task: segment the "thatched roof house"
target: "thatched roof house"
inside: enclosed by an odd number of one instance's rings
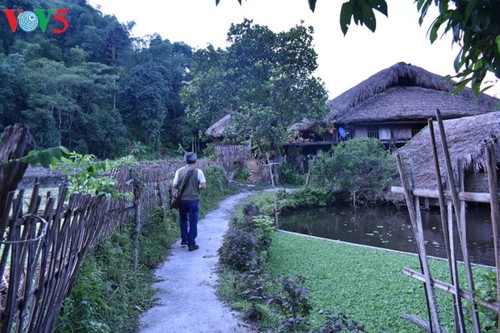
[[[470,88],[466,88],[457,94],[451,94],[455,87],[441,76],[432,73],[413,65],[400,62],[375,74],[359,84],[343,93],[329,102],[331,111],[326,120],[335,123],[337,128],[342,128],[349,133],[349,137],[375,137],[394,148],[401,146],[422,129],[426,125],[427,119],[434,116],[436,109],[440,109],[443,119],[451,119],[482,114],[496,110],[499,104],[499,99],[483,94],[478,99]]]
[[[497,154],[497,164],[500,163],[500,112],[492,112],[487,114],[444,121],[445,131],[449,147],[451,161],[456,175],[458,171],[458,160],[462,160],[466,171],[465,182],[465,190],[471,192],[482,192],[487,191],[487,181],[485,175],[485,142],[493,140],[496,144]],[[415,187],[425,189],[437,189],[437,179],[434,166],[432,149],[429,128],[427,127],[403,147],[398,150],[405,161],[413,164]],[[443,183],[447,184],[444,160],[438,125],[434,124],[434,128],[436,140],[438,144],[438,154],[440,161],[441,175]]]
[[[481,114],[494,110],[498,103],[498,99],[484,94],[478,99],[470,88],[466,88],[457,94],[449,94],[455,87],[440,76],[413,65],[400,62],[375,74],[359,84],[343,93],[329,102],[331,110],[331,114],[336,122],[346,124],[406,120],[424,120],[434,116],[436,108],[439,108],[444,118],[456,118]]]
[[[231,123],[231,116],[232,115],[228,114],[212,125],[205,131],[205,135],[206,135],[211,138],[212,138],[213,142],[217,144],[222,142],[224,136],[224,132],[228,127]]]

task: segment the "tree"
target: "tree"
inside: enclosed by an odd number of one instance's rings
[[[154,65],[159,72],[157,74],[162,76],[161,82],[153,82],[152,84],[161,91],[161,98],[158,104],[164,114],[158,123],[160,136],[155,144],[155,152],[158,152],[159,147],[177,147],[179,143],[191,143],[190,131],[191,126],[186,121],[184,115],[184,108],[180,99],[180,89],[187,82],[192,60],[192,51],[190,46],[183,43],[176,42],[172,44],[168,39],[163,40],[158,34],[152,34],[135,41],[135,52],[129,57],[126,68],[127,74],[122,81],[121,88],[132,85],[134,80],[142,80],[146,74],[130,76],[139,68],[150,68]],[[127,94],[121,94],[124,99],[120,104],[120,110],[133,129],[133,141],[140,141],[152,144],[151,140],[143,135],[148,129],[136,130],[138,122],[134,121],[137,117],[140,110],[132,111],[133,105],[129,104],[131,96]],[[145,87],[139,89],[144,92]]]
[[[215,49],[211,44],[205,49],[199,49],[193,55],[193,63],[189,77],[189,82],[181,91],[181,99],[186,108],[185,112],[195,136],[203,137],[203,133],[207,128],[230,112],[234,108],[232,97],[235,97],[233,89],[228,77],[230,75],[225,70],[225,60],[227,56],[227,50]]]
[[[186,87],[182,96],[187,106],[186,111],[196,124],[205,124],[205,130],[217,118],[229,113],[233,115],[234,140],[240,141],[250,138],[263,151],[278,150],[285,141],[288,127],[304,118],[318,119],[327,112],[327,94],[322,82],[312,75],[317,66],[316,60],[317,56],[312,46],[312,35],[313,31],[312,27],[296,26],[288,31],[276,34],[266,26],[256,25],[250,20],[245,20],[240,24],[231,25],[227,39],[232,44],[225,50],[209,48],[196,54],[192,73],[193,79]]]
[[[136,65],[122,81],[120,91],[121,95],[120,100],[122,113],[127,124],[135,131],[135,135],[141,139],[158,148],[160,143],[160,135],[162,130],[162,126],[167,114],[167,110],[166,105],[168,98],[171,94],[171,74],[168,68],[152,62],[141,65]]]
[[[478,93],[488,88],[481,89],[487,72],[492,72],[500,80],[500,1],[494,0],[415,0],[420,17],[418,21],[421,25],[427,15],[429,7],[434,4],[439,10],[439,15],[433,22],[429,30],[429,38],[431,43],[435,42],[440,31],[444,34],[448,32],[452,33],[454,43],[459,46],[460,50],[454,62],[454,66],[457,73],[453,78],[459,79],[457,86],[457,92],[470,83],[474,91]],[[342,31],[346,35],[352,19],[355,24],[364,25],[372,31],[376,31],[376,23],[375,10],[387,16],[387,4],[385,0],[350,0],[343,3],[340,16],[340,23]],[[310,9],[314,12],[318,0],[308,0]],[[221,1],[216,0],[216,5]]]

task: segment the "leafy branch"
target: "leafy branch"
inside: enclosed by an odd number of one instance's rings
[[[116,161],[108,161],[110,160],[99,161],[93,154],[79,154],[73,151],[68,153],[68,157],[61,157],[61,163],[57,164],[54,168],[68,175],[68,180],[74,185],[71,189],[72,192],[99,194],[103,194],[112,198],[124,198],[128,194],[120,192],[116,189],[117,180],[109,178],[108,174],[113,169],[123,165],[135,162],[135,158],[131,156],[125,157]]]
[[[133,163],[137,160],[132,156],[127,156],[115,161],[106,160],[102,161],[97,160],[96,156],[91,154],[80,154],[73,151],[71,153],[66,147],[60,146],[37,151],[33,150],[23,157],[15,160],[4,161],[1,163],[20,162],[35,166],[39,165],[47,168],[51,168],[59,171],[67,175],[69,182],[73,185],[70,189],[70,192],[75,192],[97,194],[102,194],[114,198],[123,198],[128,194],[119,192],[116,188],[117,181],[108,177],[110,171],[123,165]]]

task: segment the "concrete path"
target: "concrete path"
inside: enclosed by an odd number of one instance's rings
[[[241,325],[233,312],[219,300],[215,294],[215,289],[218,277],[216,271],[218,260],[218,249],[222,246],[223,236],[227,230],[231,214],[239,201],[254,192],[245,192],[230,197],[222,201],[217,209],[207,214],[205,218],[199,221],[197,243],[201,249],[189,252],[186,247],[180,247],[180,240],[173,245],[171,256],[155,272],[160,282],[156,283],[155,287],[159,289],[156,295],[159,299],[159,304],[148,311],[141,318],[141,333],[232,333],[248,333],[252,330]]]

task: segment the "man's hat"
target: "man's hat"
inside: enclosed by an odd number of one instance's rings
[[[185,155],[185,161],[189,164],[196,162],[197,158],[197,154],[193,152],[190,152]]]

